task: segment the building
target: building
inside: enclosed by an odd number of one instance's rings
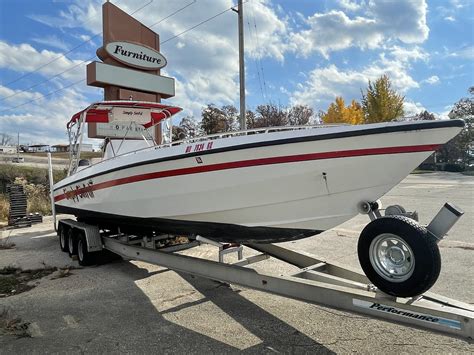
[[[69,145],[67,144],[58,144],[56,145],[52,145],[51,148],[51,152],[69,152]],[[93,152],[93,146],[94,145],[90,144],[83,143],[82,146],[81,151],[86,152]]]
[[[15,146],[6,146],[0,145],[0,153],[7,154],[13,154],[17,152],[17,147]]]
[[[50,146],[45,144],[37,144],[33,145],[29,145],[28,148],[28,152],[36,153],[43,152],[49,152],[50,150]]]

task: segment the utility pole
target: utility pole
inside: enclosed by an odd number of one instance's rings
[[[244,53],[244,37],[243,14],[243,0],[238,0],[238,10],[234,9],[232,10],[238,13],[238,21],[239,43],[239,65],[240,87],[240,130],[246,130],[246,119],[245,90],[245,76]]]

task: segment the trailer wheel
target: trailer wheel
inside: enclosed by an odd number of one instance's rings
[[[96,263],[96,257],[95,259],[96,253],[94,252],[89,252],[88,249],[87,244],[87,240],[84,234],[84,233],[81,232],[78,236],[77,247],[78,263],[82,266],[88,266],[92,265]]]
[[[361,233],[358,244],[358,254],[360,265],[371,282],[382,291],[388,294],[399,297],[410,297],[419,295],[431,288],[438,278],[441,267],[441,258],[435,237],[429,234],[427,230],[414,221],[404,216],[391,216],[379,218],[369,223]]]
[[[67,250],[69,254],[69,256],[77,255],[77,241],[76,234],[73,228],[71,228],[68,230],[67,239],[67,243],[68,247]]]
[[[58,228],[58,233],[60,248],[63,252],[68,252],[68,232],[67,227],[64,226],[60,224]]]

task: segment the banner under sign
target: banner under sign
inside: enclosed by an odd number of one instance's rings
[[[96,124],[96,132],[97,136],[116,138],[142,139],[144,135],[147,139],[151,136],[155,139],[155,129],[150,129],[146,133],[146,129],[136,121],[134,122],[131,121],[115,120],[115,122],[104,123],[100,123]],[[151,118],[147,118],[148,121]]]
[[[129,122],[133,121],[139,124],[145,124],[151,121],[151,113],[150,109],[147,109],[114,107],[111,111],[109,115],[109,122],[116,121],[124,121]]]

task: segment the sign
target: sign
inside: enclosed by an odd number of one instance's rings
[[[156,50],[149,47],[128,42],[121,41],[119,42],[110,42],[105,47],[106,52],[112,57],[123,64],[145,70],[156,70],[166,66],[167,62],[164,56]]]
[[[159,93],[162,98],[168,98],[175,95],[175,83],[174,79],[168,77],[162,76],[127,68],[120,67],[98,62],[93,62],[87,65],[87,84],[91,86],[106,87],[111,85],[123,88],[135,89],[142,92]]]

